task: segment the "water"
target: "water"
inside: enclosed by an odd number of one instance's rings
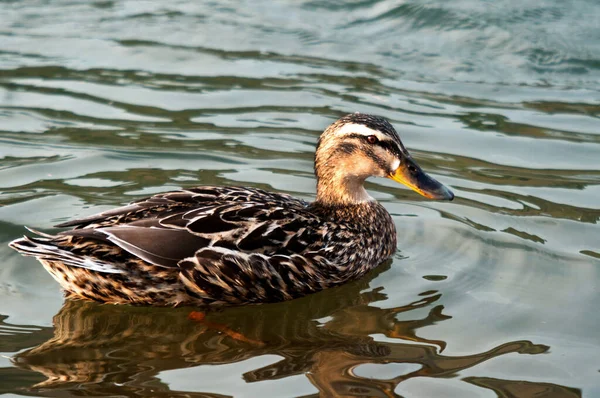
[[[542,397],[600,397],[600,227],[600,6],[594,1],[352,1],[316,2],[54,1],[0,2],[0,376],[0,393],[9,396],[267,396]],[[189,319],[190,309],[133,308],[64,301],[57,285],[38,263],[9,249],[5,244],[24,233],[23,224],[50,231],[55,223],[113,207],[157,192],[203,184],[246,185],[290,193],[308,200],[314,197],[313,150],[320,131],[339,116],[356,110],[389,117],[421,166],[457,193],[454,203],[430,202],[388,180],[372,179],[367,187],[392,213],[399,231],[397,255],[363,280],[293,302],[211,312],[203,322]]]

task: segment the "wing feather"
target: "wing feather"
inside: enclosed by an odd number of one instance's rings
[[[202,186],[178,191],[163,193],[133,202],[127,205],[79,219],[69,221],[56,225],[56,227],[82,227],[97,224],[104,226],[117,223],[133,221],[137,219],[169,215],[169,211],[186,209],[194,211],[202,211],[203,207],[210,208],[217,204],[252,202],[273,205],[277,203],[300,208],[307,207],[306,202],[286,194],[274,193],[255,188]]]
[[[313,222],[315,217],[306,210],[307,203],[287,195],[271,193],[259,189],[226,187],[199,187],[186,190],[159,194],[122,207],[81,219],[64,223],[59,226],[76,226],[73,230],[62,232],[58,235],[83,237],[112,243],[128,253],[152,264],[165,267],[175,267],[179,261],[194,256],[196,252],[211,247],[231,250],[271,254],[294,254],[305,250],[311,245],[307,239],[295,240],[288,250],[285,245],[299,232],[303,234],[305,230],[296,230],[298,226]]]

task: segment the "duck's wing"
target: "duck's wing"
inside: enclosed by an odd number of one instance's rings
[[[152,264],[165,267],[176,267],[181,260],[195,256],[200,249],[211,247],[222,247],[243,253],[282,254],[288,255],[302,252],[317,244],[322,236],[322,222],[306,210],[306,203],[290,197],[256,190],[242,189],[236,191],[229,187],[225,193],[222,188],[204,188],[161,194],[133,204],[70,223],[79,227],[58,235],[79,238],[72,240],[76,250],[83,246],[87,252],[94,250],[90,240],[109,242],[126,252]]]
[[[216,203],[249,202],[289,204],[291,206],[305,207],[307,203],[290,195],[270,192],[258,188],[203,186],[159,194],[133,202],[127,205],[79,219],[71,220],[54,226],[61,228],[69,227],[82,228],[93,228],[130,222],[138,220],[156,217],[179,210],[183,210]]]

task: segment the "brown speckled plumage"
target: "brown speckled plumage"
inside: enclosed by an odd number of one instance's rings
[[[70,296],[118,304],[164,305],[235,305],[283,301],[299,297],[358,278],[391,256],[396,248],[396,232],[391,218],[383,206],[368,196],[361,185],[368,176],[391,176],[402,160],[410,158],[392,127],[382,118],[359,114],[345,116],[328,128],[320,138],[316,156],[317,200],[311,204],[289,196],[254,188],[205,186],[156,195],[119,208],[58,226],[75,228],[53,235],[41,234],[37,237],[24,237],[11,242],[12,247],[24,254],[37,257]],[[376,142],[370,135],[377,134]]]

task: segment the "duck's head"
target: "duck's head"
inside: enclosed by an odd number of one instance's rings
[[[315,158],[315,172],[318,180],[317,191],[317,201],[326,204],[349,204],[373,200],[366,192],[363,185],[365,180],[372,176],[389,178],[403,184],[426,197],[441,200],[451,200],[455,197],[450,190],[424,172],[412,158],[402,143],[398,134],[390,123],[382,117],[358,113],[354,113],[343,117],[328,127],[322,134],[318,142]]]

